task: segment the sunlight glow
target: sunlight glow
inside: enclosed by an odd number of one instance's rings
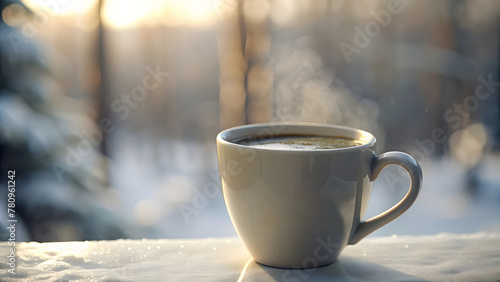
[[[143,23],[148,24],[155,24],[162,23],[166,25],[178,25],[182,24],[195,25],[206,25],[213,21],[215,17],[213,8],[210,0],[145,0],[141,1],[135,0],[106,0],[103,9],[103,20],[106,26],[114,28],[124,28]]]
[[[113,28],[125,28],[142,24],[152,25],[159,24],[163,24],[169,26],[188,25],[199,26],[205,26],[216,21],[216,17],[213,3],[218,0],[103,0],[103,23],[107,26]],[[51,1],[43,0],[21,0],[25,5],[36,13],[63,16],[88,13],[97,15],[97,0],[78,1],[76,0],[55,0]],[[15,19],[11,16],[13,9],[10,9],[4,17],[8,17],[12,25],[16,25]]]
[[[56,0],[52,1],[42,0],[22,0],[23,4],[24,4],[29,8],[36,12],[42,10],[49,13],[60,15],[77,14],[87,12],[97,4],[97,0],[76,1],[77,0]]]
[[[136,23],[141,19],[151,15],[153,12],[158,10],[162,8],[162,1],[156,0],[146,0],[142,1],[132,0],[109,0],[104,2],[103,13],[103,21],[107,26],[114,27],[127,27],[132,25]]]

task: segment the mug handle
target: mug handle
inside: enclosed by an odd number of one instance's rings
[[[410,188],[404,198],[390,209],[359,224],[357,229],[347,244],[352,245],[357,243],[362,239],[379,228],[394,220],[409,209],[415,201],[420,190],[423,178],[421,168],[415,159],[411,156],[402,152],[387,152],[375,157],[371,165],[372,177],[374,181],[385,166],[392,164],[401,165],[410,175],[411,183]]]

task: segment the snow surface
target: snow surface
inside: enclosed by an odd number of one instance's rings
[[[325,267],[307,270],[288,270],[267,267],[254,263],[241,241],[238,237],[206,239],[129,240],[51,243],[18,243],[16,251],[16,275],[9,274],[7,263],[0,263],[1,281],[37,280],[56,281],[78,280],[111,281],[236,281],[299,281],[365,280],[378,281],[421,281],[425,279],[447,281],[495,280],[500,279],[500,233],[483,233],[464,234],[463,235],[444,233],[438,235],[373,237],[365,239],[355,246],[347,246],[336,263]],[[6,243],[1,243],[0,252],[4,259],[10,248]]]

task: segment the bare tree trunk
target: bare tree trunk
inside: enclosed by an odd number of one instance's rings
[[[272,67],[268,65],[271,46],[271,38],[269,24],[269,12],[265,16],[262,21],[257,22],[253,21],[245,21],[246,31],[246,42],[244,50],[247,63],[246,84],[247,101],[246,110],[246,119],[248,123],[259,123],[272,121],[273,113],[273,103],[272,99],[273,87],[273,72]],[[270,6],[273,4],[268,2]]]
[[[103,4],[104,0],[99,0],[98,9],[99,16],[98,35],[97,45],[98,65],[100,74],[100,78],[99,89],[97,95],[97,105],[98,109],[97,120],[97,124],[99,125],[101,121],[111,118],[109,110],[109,97],[108,99],[109,92],[108,81],[107,77],[108,71],[106,62],[105,51],[105,32],[102,19],[103,16],[102,13]],[[103,155],[109,156],[108,145],[108,140],[106,132],[102,132],[102,140],[100,144],[100,150]]]
[[[246,122],[245,108],[246,104],[246,85],[247,63],[244,54],[244,50],[246,42],[246,30],[243,17],[243,1],[239,0],[236,7],[227,4],[221,8],[220,21],[220,25],[218,33],[218,47],[220,71],[219,81],[220,125],[221,129],[225,129],[234,126],[245,124]]]

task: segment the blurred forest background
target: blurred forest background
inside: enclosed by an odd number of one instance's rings
[[[399,219],[374,234],[379,235],[451,232],[500,231],[500,90],[500,1],[486,0],[471,1],[325,0],[87,0],[0,0],[0,165],[5,185],[9,169],[16,169],[16,206],[19,240],[54,241],[130,238],[177,238],[236,235],[224,205],[217,172],[215,137],[221,129],[248,123],[276,121],[301,121],[347,125],[371,131],[379,141],[379,151],[400,150],[414,155],[424,168],[423,192],[413,208]],[[375,184],[367,216],[378,214],[398,201],[407,192],[408,180],[392,165],[384,171]],[[7,192],[1,192],[0,209],[7,210]],[[5,226],[7,214],[1,212],[0,224]]]

